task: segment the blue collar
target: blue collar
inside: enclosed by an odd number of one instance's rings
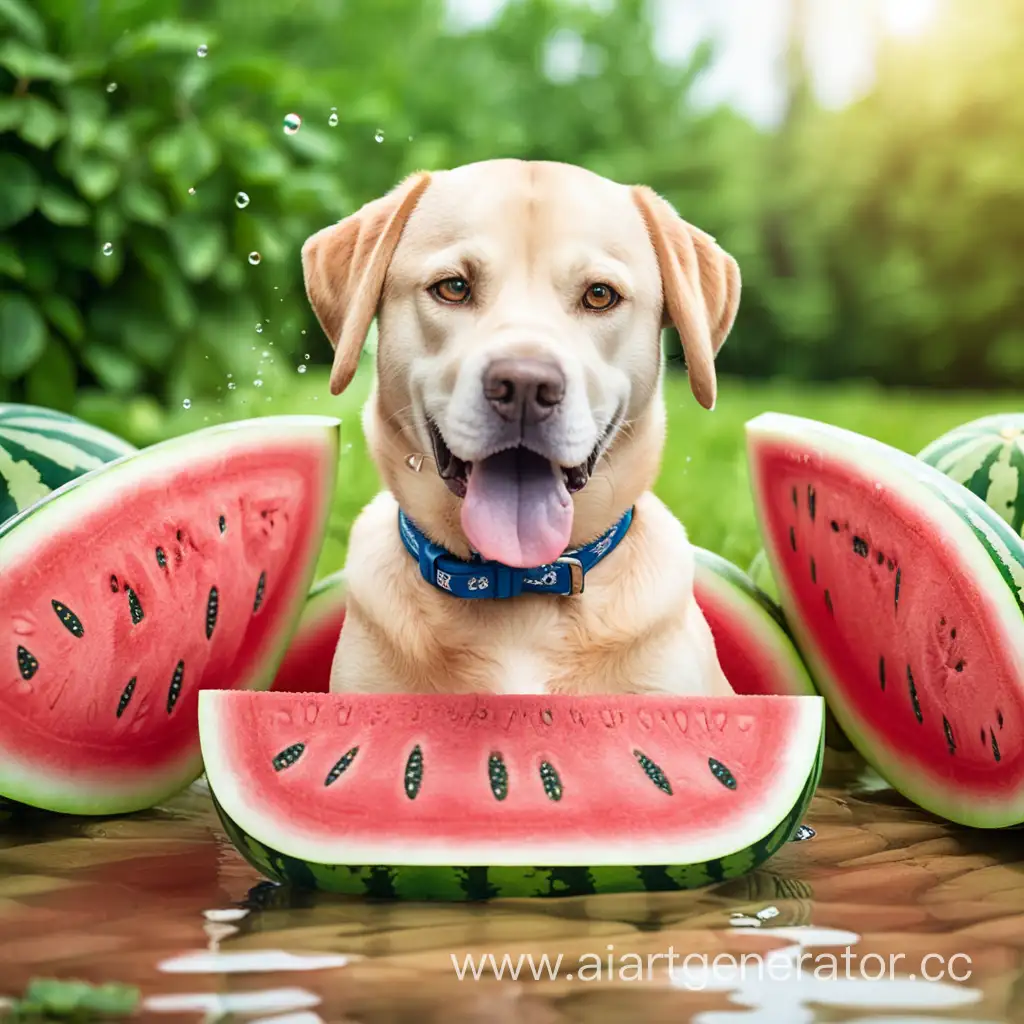
[[[616,524],[597,540],[582,548],[567,552],[553,563],[530,569],[511,568],[495,561],[485,561],[476,556],[470,563],[457,558],[428,539],[403,512],[399,509],[399,531],[405,547],[418,562],[422,576],[428,583],[456,597],[465,598],[507,598],[530,592],[568,596],[583,593],[585,574],[617,547],[629,529],[634,515],[631,507]]]

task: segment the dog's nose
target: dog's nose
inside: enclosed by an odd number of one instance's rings
[[[538,423],[549,417],[564,398],[566,382],[564,374],[554,361],[535,358],[501,358],[493,361],[485,371],[483,385],[485,395],[500,416],[510,422]]]

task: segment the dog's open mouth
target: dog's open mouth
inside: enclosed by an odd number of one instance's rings
[[[475,463],[462,460],[452,453],[434,421],[428,421],[435,462],[438,474],[452,493],[461,498],[466,497],[468,481]],[[488,456],[484,461],[497,470],[524,476],[540,475],[546,471],[554,472],[556,467],[550,460],[525,446],[521,445]],[[571,467],[558,466],[566,488],[570,494],[581,491],[588,483],[613,429],[611,424],[586,461]]]

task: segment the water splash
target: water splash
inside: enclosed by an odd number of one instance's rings
[[[257,377],[253,382],[253,386],[258,387],[258,388],[263,386],[263,380]]]
[[[283,124],[283,130],[286,135],[293,135],[297,133],[301,127],[302,121],[301,117],[296,113],[289,113],[284,117]]]
[[[229,382],[227,386],[228,390],[234,390],[237,388],[237,384],[234,382]]]
[[[240,191],[235,195],[235,204],[238,209],[244,209],[250,204],[250,198],[247,193]]]

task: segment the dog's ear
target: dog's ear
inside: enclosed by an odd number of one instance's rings
[[[430,174],[421,172],[407,178],[387,195],[368,203],[350,216],[310,237],[302,248],[302,262],[307,295],[321,326],[335,350],[330,383],[332,394],[343,392],[355,374],[366,335],[379,305],[388,268],[407,220],[430,182]]]
[[[688,368],[691,388],[699,403],[707,409],[715,408],[717,384],[714,360],[732,328],[738,310],[741,287],[740,271],[737,262],[716,244],[713,238],[683,220],[669,203],[647,187],[637,186],[632,189],[634,199],[644,219],[659,263],[665,303],[665,323],[674,325],[679,332]]]

